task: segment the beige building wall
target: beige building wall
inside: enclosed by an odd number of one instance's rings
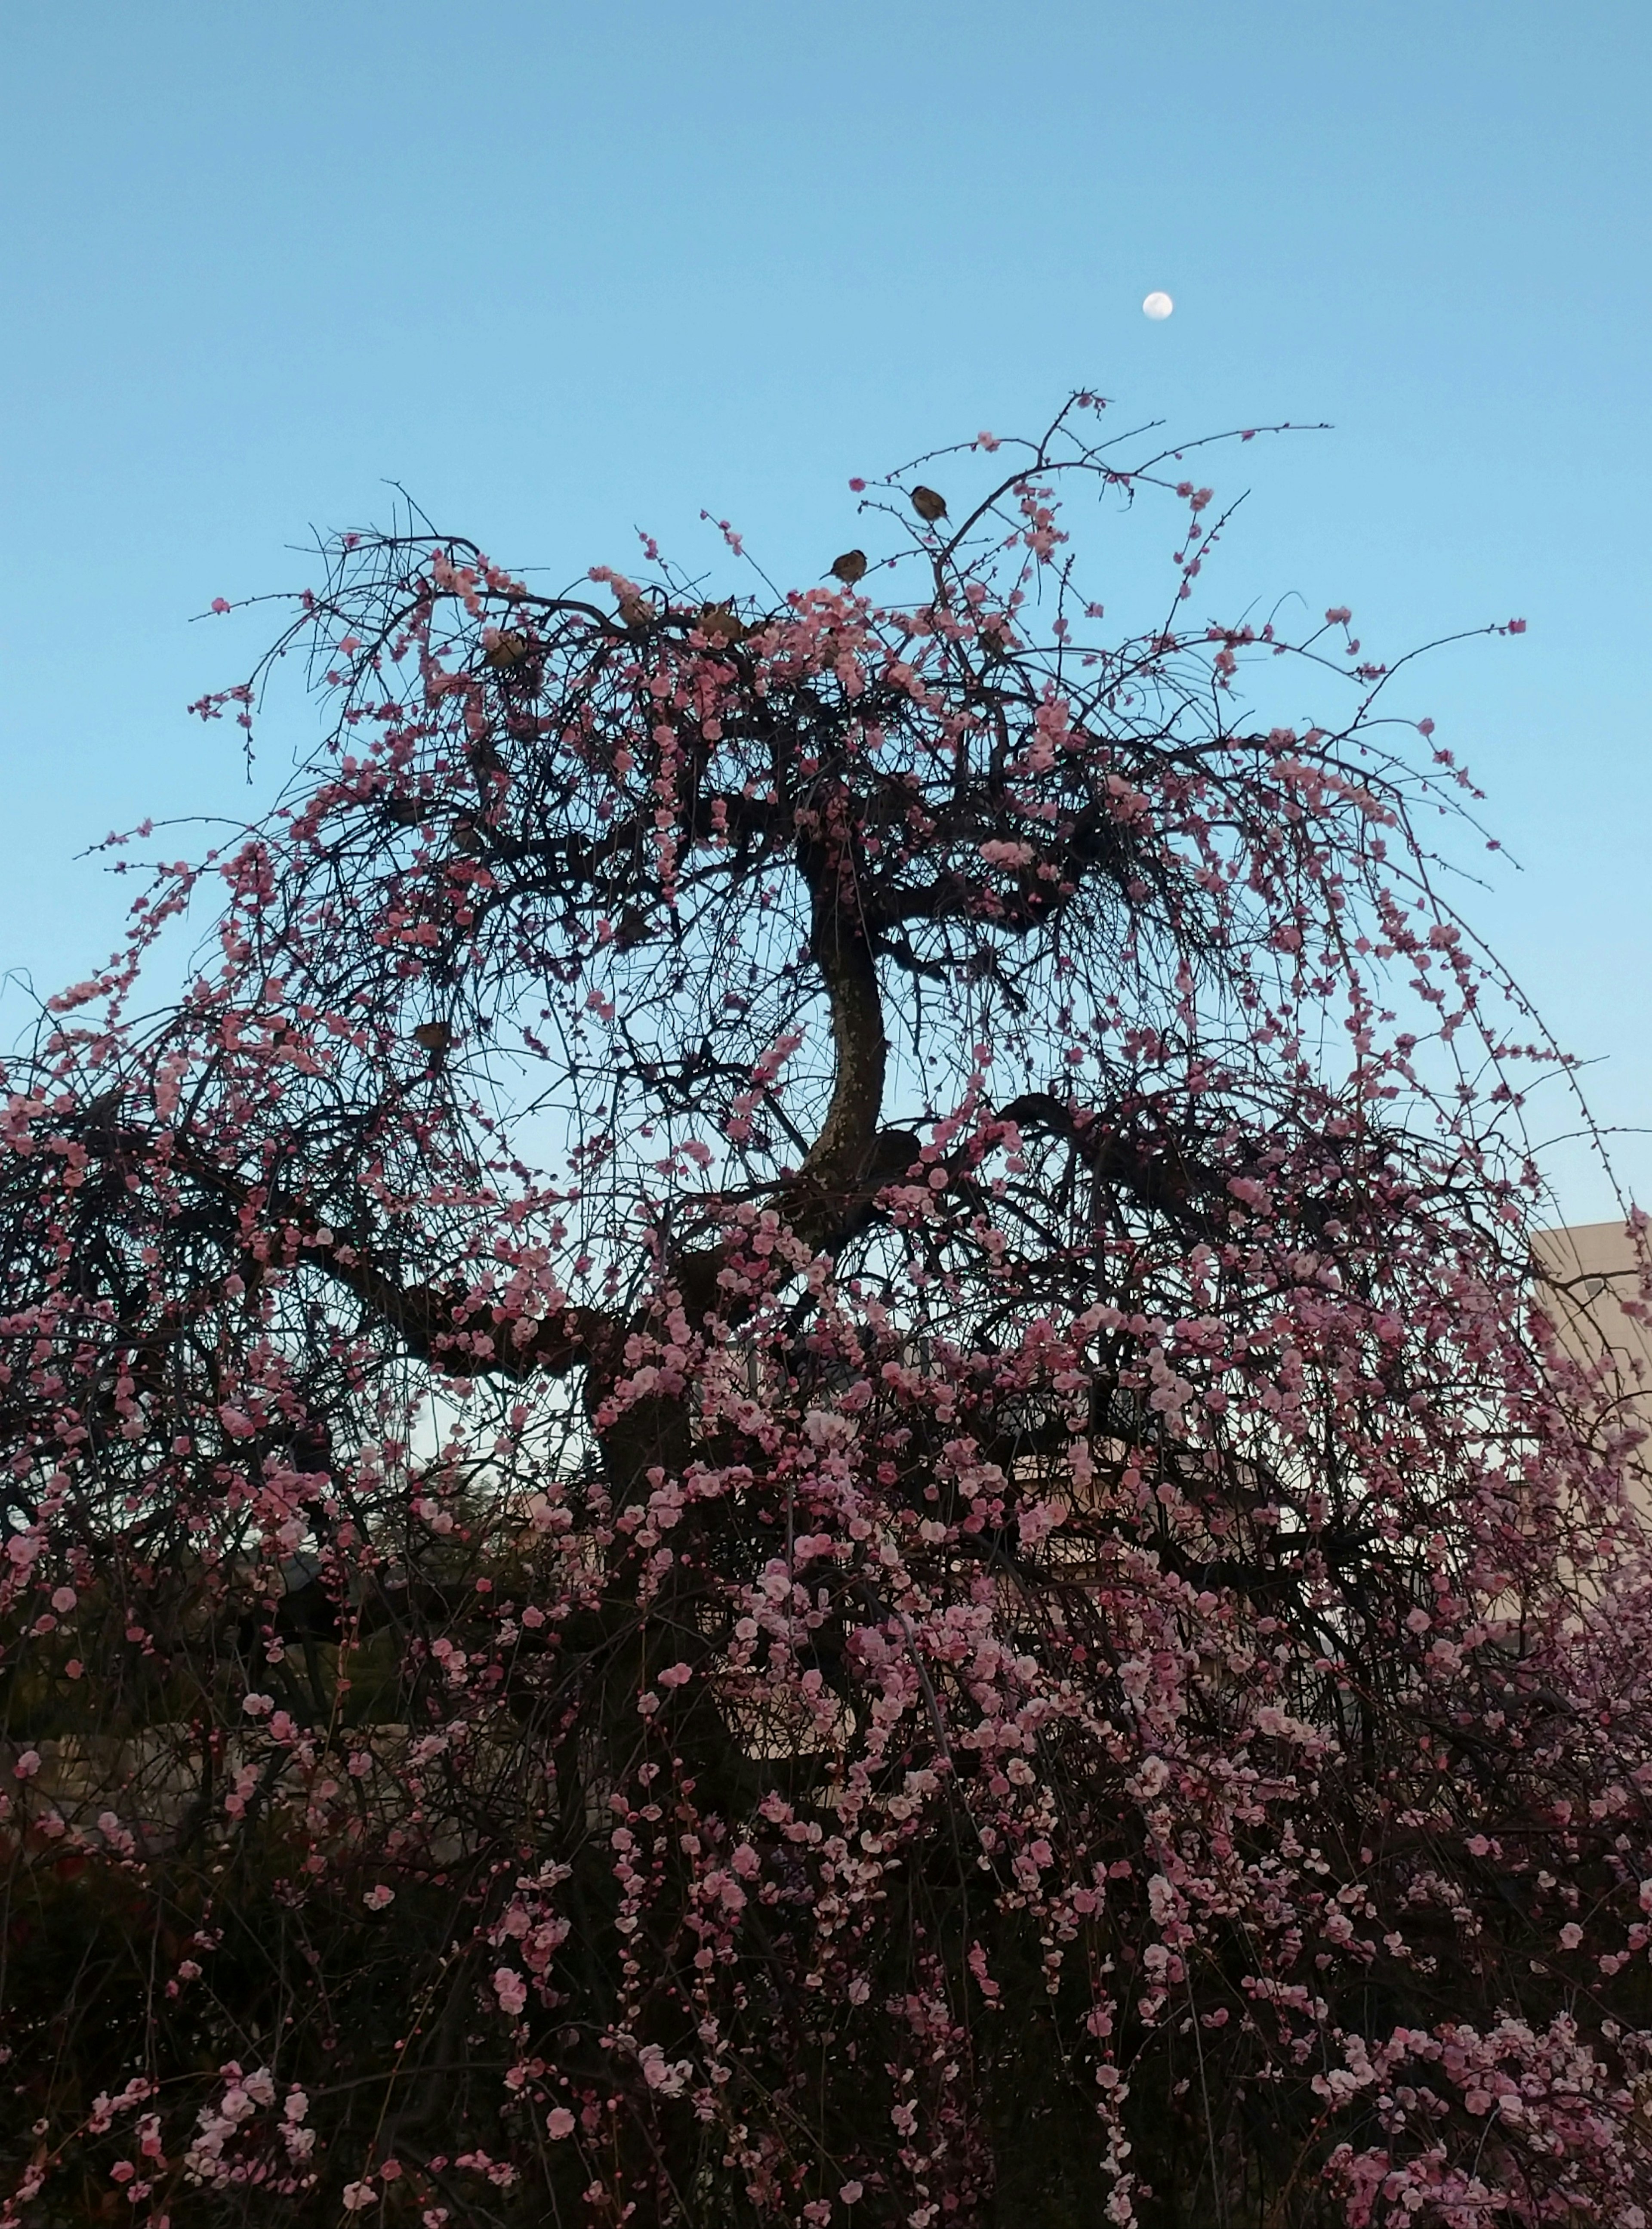
[[[1620,1222],[1608,1222],[1540,1231],[1534,1235],[1533,1249],[1539,1272],[1548,1291],[1563,1340],[1578,1359],[1594,1359],[1605,1345],[1617,1352],[1631,1377],[1638,1368],[1652,1391],[1652,1329],[1623,1312],[1622,1301],[1637,1301],[1642,1296],[1642,1282],[1652,1262]]]
[[[1646,1482],[1645,1504],[1652,1513],[1652,1324],[1625,1310],[1625,1301],[1637,1310],[1646,1299],[1652,1261],[1648,1237],[1637,1241],[1620,1221],[1546,1230],[1533,1235],[1533,1252],[1543,1305],[1555,1323],[1564,1350],[1578,1362],[1591,1365],[1610,1357],[1616,1365],[1621,1399],[1650,1436],[1637,1454],[1636,1465]]]

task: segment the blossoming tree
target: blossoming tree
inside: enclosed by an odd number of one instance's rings
[[[1559,1358],[1527,1267],[1534,1189],[1518,1113],[1541,1039],[1448,906],[1421,825],[1470,832],[1466,780],[1390,703],[1340,609],[1303,635],[1196,616],[1218,513],[1179,460],[1111,443],[1087,395],[1031,444],[980,439],[861,491],[865,540],[813,588],[708,600],[658,557],[550,595],[422,528],[340,541],[272,654],[307,653],[330,723],[274,813],[202,862],[155,861],[120,956],[60,999],[9,1071],[0,1158],[4,2149],[4,2221],[938,2225],[1642,2222],[1652,2039],[1652,1628],[1625,1389]],[[1093,496],[1100,539],[1153,504],[1179,521],[1167,617],[1111,634],[1064,522]],[[272,666],[198,709],[250,719]],[[1256,712],[1285,691],[1321,723]],[[185,916],[211,928],[180,967]]]

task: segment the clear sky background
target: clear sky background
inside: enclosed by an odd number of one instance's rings
[[[146,813],[246,813],[279,774],[301,730],[289,703],[247,795],[231,728],[189,722],[183,705],[250,664],[259,620],[193,621],[214,597],[302,584],[310,531],[383,518],[398,480],[445,526],[560,579],[631,556],[643,523],[685,564],[714,558],[700,507],[731,517],[777,578],[811,580],[856,531],[846,479],[978,428],[1030,429],[1077,383],[1186,434],[1282,419],[1334,421],[1334,433],[1236,451],[1212,471],[1220,492],[1254,491],[1203,586],[1225,615],[1257,594],[1352,604],[1367,651],[1383,658],[1455,627],[1524,615],[1526,636],[1447,651],[1402,699],[1473,767],[1513,858],[1472,909],[1568,1046],[1592,1060],[1591,1096],[1610,1124],[1652,1125],[1652,739],[1648,572],[1650,10],[1643,0],[865,0],[486,3],[15,0],[0,10],[0,511],[9,580],[0,607],[0,962],[46,990],[85,973],[114,942],[124,892],[75,852]],[[1556,1158],[1561,1207],[1575,1221],[1612,1211],[1580,1155]],[[1172,543],[1147,520],[1115,536],[1121,570],[1163,566]],[[1616,1150],[1632,1188],[1652,1204],[1652,1139],[1625,1134]],[[1166,324],[1140,314],[1150,287],[1176,299]],[[16,984],[0,1006],[0,1035],[24,1019]]]

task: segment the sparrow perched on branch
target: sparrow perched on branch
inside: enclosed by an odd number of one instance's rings
[[[864,552],[858,549],[853,549],[836,556],[829,568],[831,575],[846,585],[855,585],[864,576],[868,569],[868,560]]]
[[[517,631],[501,632],[484,652],[483,664],[496,671],[509,671],[525,661],[531,647],[528,636]]]
[[[740,642],[748,631],[731,606],[727,603],[710,603],[702,607],[696,623],[708,641],[726,646]]]
[[[946,500],[936,491],[921,484],[912,490],[911,499],[914,509],[925,522],[932,524],[947,516]]]

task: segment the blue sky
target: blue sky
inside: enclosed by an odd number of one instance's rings
[[[1328,0],[1328,4],[748,0],[696,5],[171,4],[60,0],[0,16],[0,501],[11,580],[0,609],[0,745],[9,812],[0,887],[0,962],[49,989],[103,957],[118,931],[121,890],[73,854],[144,813],[246,813],[301,732],[289,703],[248,797],[229,729],[189,723],[184,703],[250,662],[257,620],[192,623],[212,599],[302,583],[311,530],[382,518],[398,480],[444,525],[562,578],[629,555],[643,523],[687,564],[713,558],[700,507],[733,517],[776,576],[811,579],[855,532],[846,479],[977,428],[1027,429],[1080,382],[1186,434],[1280,419],[1333,421],[1334,433],[1234,452],[1211,476],[1252,496],[1206,586],[1225,612],[1260,594],[1348,604],[1375,653],[1519,613],[1526,636],[1444,652],[1404,700],[1476,769],[1513,857],[1472,910],[1590,1071],[1592,1099],[1609,1123],[1652,1123],[1652,978],[1643,962],[1652,794],[1647,662],[1649,187],[1643,136],[1652,12],[1630,0]],[[1573,1220],[1610,1211],[1605,1189],[1563,1150],[1559,1198]],[[1623,1137],[1619,1166],[1652,1203],[1652,1140]],[[1164,563],[1148,524],[1117,541],[1123,571]],[[1138,305],[1158,286],[1178,305],[1159,326]]]

